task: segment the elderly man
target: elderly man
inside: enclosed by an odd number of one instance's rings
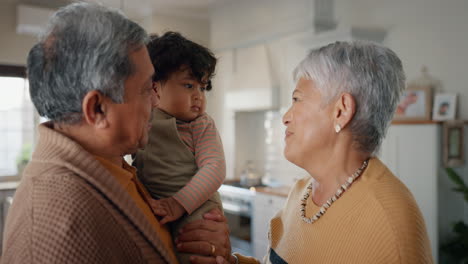
[[[148,194],[136,177],[135,170],[123,160],[123,156],[136,151],[147,143],[152,109],[155,103],[155,94],[152,82],[154,71],[145,46],[148,37],[145,31],[138,25],[117,12],[95,4],[81,3],[70,5],[60,10],[51,18],[46,32],[29,53],[28,68],[31,98],[40,115],[52,120],[39,126],[39,139],[31,161],[25,171],[6,222],[2,262],[7,263],[176,263],[172,241],[166,227],[160,224],[147,203]],[[193,230],[181,235],[179,249],[203,255],[213,254],[211,249],[216,248],[217,255],[228,256],[230,252],[227,228],[222,217],[214,212],[188,229]],[[196,256],[195,263],[216,263],[213,257]]]

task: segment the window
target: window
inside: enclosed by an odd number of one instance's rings
[[[36,117],[34,108],[29,96],[28,82],[25,75],[25,68],[18,66],[10,66],[0,65],[0,181],[11,180],[18,177],[21,173],[22,169],[29,159],[34,145]]]

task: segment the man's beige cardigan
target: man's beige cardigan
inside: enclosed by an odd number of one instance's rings
[[[116,180],[94,157],[75,142],[50,128],[51,124],[39,125],[39,140],[31,161],[25,169],[21,183],[16,192],[5,226],[2,263],[169,263],[168,250],[158,236],[158,235],[129,195]]]

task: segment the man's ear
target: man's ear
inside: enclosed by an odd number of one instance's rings
[[[335,116],[333,116],[335,121],[334,126],[339,125],[341,129],[345,128],[347,126],[354,116],[356,111],[356,102],[353,96],[349,93],[341,93],[343,94],[339,95],[335,103],[333,114]]]
[[[108,101],[104,95],[100,91],[94,90],[87,93],[84,97],[82,103],[83,114],[84,120],[87,124],[94,126],[97,128],[106,128],[108,125],[107,115],[107,111],[108,107],[107,108]]]

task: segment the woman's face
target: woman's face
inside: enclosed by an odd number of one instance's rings
[[[288,111],[283,115],[283,122],[286,126],[285,137],[285,145],[284,153],[286,158],[291,162],[301,167],[312,165],[330,158],[332,142],[334,136],[333,121],[333,104],[329,104],[325,106],[322,105],[322,96],[319,90],[315,86],[314,81],[301,78],[298,82],[292,97],[292,104]]]

